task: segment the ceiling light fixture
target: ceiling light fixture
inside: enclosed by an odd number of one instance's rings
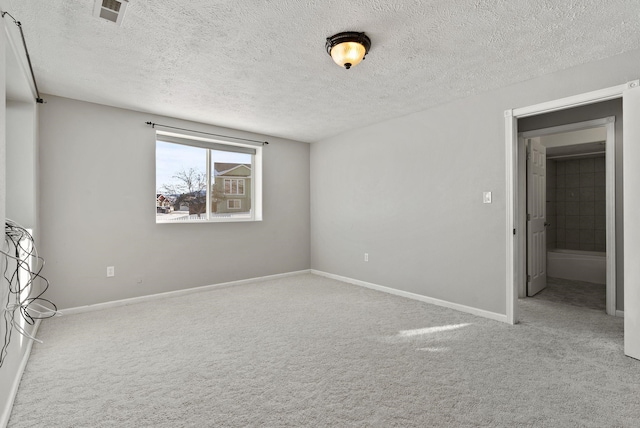
[[[360,63],[368,52],[372,43],[367,35],[363,32],[342,32],[327,38],[325,46],[328,54],[330,55],[336,64],[347,69]]]

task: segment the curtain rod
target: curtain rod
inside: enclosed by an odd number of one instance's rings
[[[221,137],[226,138],[230,138],[243,141],[258,143],[264,146],[270,144],[266,141],[262,141],[231,136],[211,133],[200,131],[183,128],[171,126],[159,124],[149,121],[144,123],[154,128],[157,126],[165,128],[175,129],[185,131],[196,133],[213,136]]]
[[[19,29],[26,56],[32,79],[36,93],[36,103],[42,103],[44,102],[40,95],[36,80],[33,69],[25,39],[21,23],[14,18],[10,13],[5,11],[1,11],[1,17],[4,18],[6,14],[12,19],[14,23]]]

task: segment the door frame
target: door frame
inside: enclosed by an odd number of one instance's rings
[[[505,199],[507,216],[506,227],[506,315],[508,323],[515,324],[519,321],[518,306],[518,287],[522,280],[519,262],[522,256],[522,246],[526,244],[525,228],[522,227],[521,220],[522,216],[519,202],[522,192],[518,179],[520,175],[518,159],[522,157],[519,143],[517,121],[521,118],[592,104],[613,99],[622,98],[625,106],[625,92],[632,94],[630,98],[636,99],[640,83],[639,79],[625,84],[520,108],[504,110],[505,127],[506,187]],[[625,239],[624,271],[625,275],[625,300],[633,296],[633,302],[640,297],[640,287],[631,285],[634,279],[640,279],[640,273],[631,269],[629,262],[632,256],[640,256],[640,247],[628,245],[629,239]],[[640,198],[625,190],[624,194],[625,200],[624,218],[625,222],[625,236],[629,230],[633,236],[628,238],[640,237],[640,227],[627,230],[633,213],[629,209],[640,204]],[[631,146],[631,138],[635,144],[640,145],[640,129],[630,121],[624,121],[623,126],[623,134],[630,139],[624,142],[625,146]],[[628,167],[623,169],[623,183],[640,182],[640,174],[632,173]],[[630,318],[625,315],[625,332],[631,327],[640,331],[640,319],[634,316]],[[640,347],[633,346],[630,353],[640,353]],[[627,350],[627,336],[625,333],[625,353],[630,354]],[[627,153],[625,153],[625,166],[627,162]]]
[[[519,150],[526,152],[523,142],[527,139],[568,132],[604,127],[606,131],[605,149],[606,179],[606,314],[616,316],[616,237],[615,182],[616,174],[615,151],[615,116],[603,118],[523,132],[518,134]],[[519,277],[523,280],[517,293],[519,297],[526,297],[526,259],[521,258],[518,262]],[[517,202],[519,213],[526,213],[526,202],[527,190],[525,190],[524,195],[520,194]],[[526,155],[525,159],[519,158],[517,167],[520,172],[518,179],[527,181],[524,173],[526,169]],[[527,243],[527,234],[522,234],[525,250]],[[521,219],[521,223],[525,222]]]

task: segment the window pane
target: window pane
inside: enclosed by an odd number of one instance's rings
[[[223,217],[246,218],[250,217],[252,207],[251,202],[252,198],[251,191],[252,172],[253,168],[252,163],[252,155],[248,154],[227,152],[211,150],[212,161],[212,174],[211,181],[213,189],[212,196],[212,209],[214,217]]]
[[[156,193],[157,197],[156,212],[156,222],[206,220],[206,163],[207,149],[157,141],[156,146]]]

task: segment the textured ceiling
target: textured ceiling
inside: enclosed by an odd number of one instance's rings
[[[640,16],[638,0],[301,0],[130,0],[122,26],[94,17],[92,0],[1,0],[7,10],[22,22],[40,91],[51,94],[277,136],[312,142],[361,126],[415,112],[462,97],[515,83],[562,69],[640,48]],[[336,66],[323,48],[326,37],[346,30],[365,31],[373,42],[366,61],[348,71]]]

